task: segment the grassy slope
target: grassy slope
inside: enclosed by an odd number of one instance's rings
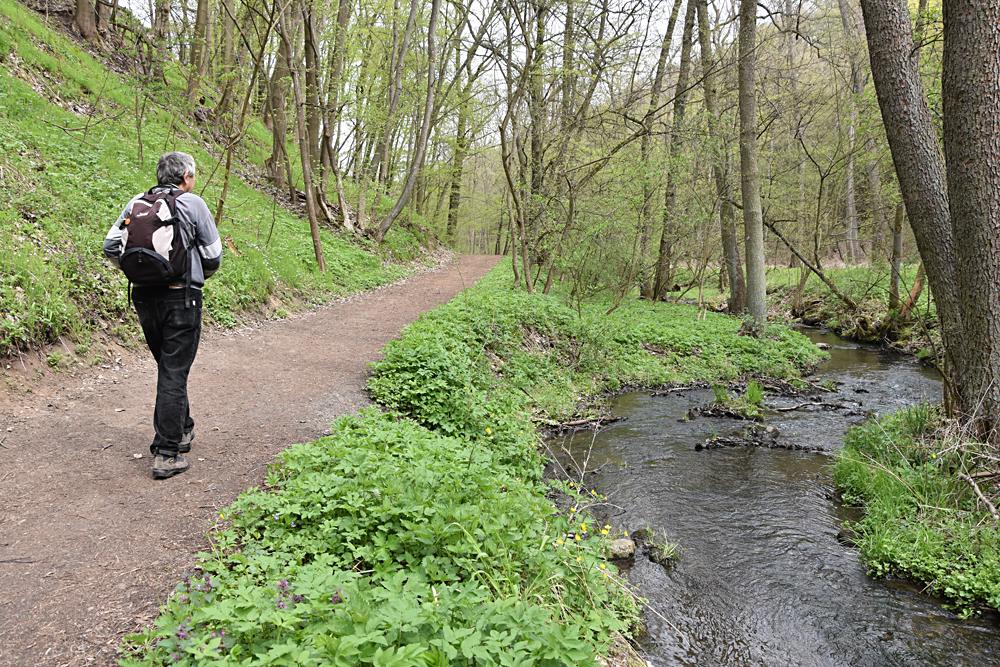
[[[65,35],[44,25],[44,19],[12,0],[0,1],[0,178],[0,355],[49,342],[68,333],[85,349],[91,333],[98,330],[133,338],[135,329],[126,301],[126,281],[104,260],[99,247],[108,228],[131,196],[150,187],[159,154],[169,150],[192,152],[200,168],[197,190],[214,209],[221,187],[221,170],[212,176],[218,158],[207,152],[198,126],[151,102],[142,129],[144,160],[138,161],[134,108],[136,85],[132,76],[115,74]],[[386,263],[378,251],[356,240],[323,230],[323,241],[328,267],[326,274],[317,272],[307,222],[275,205],[274,200],[234,178],[220,232],[229,241],[223,268],[206,286],[207,315],[217,324],[233,325],[244,311],[259,309],[271,299],[317,301],[390,282],[406,273],[401,266]],[[398,229],[388,242],[404,260],[415,256],[417,243],[407,231]],[[161,99],[182,100],[180,73],[170,71],[171,87],[160,95]],[[260,161],[265,151],[252,142],[246,158]],[[251,128],[251,137],[262,135],[260,123]],[[92,117],[74,110],[94,109]]]
[[[970,444],[955,448],[954,437],[942,439],[938,409],[923,405],[908,408],[851,430],[835,464],[835,479],[846,499],[864,507],[865,516],[854,525],[855,539],[870,570],[876,575],[897,575],[925,583],[929,592],[945,597],[962,614],[970,614],[981,604],[1000,610],[1000,529],[987,511],[980,506],[971,486],[956,475],[969,467]],[[980,480],[987,494],[996,482]]]
[[[228,524],[213,535],[213,553],[202,555],[200,571],[177,588],[153,629],[136,640],[128,665],[196,662],[307,665],[593,665],[614,632],[624,630],[635,617],[636,605],[602,556],[614,529],[592,525],[585,508],[600,499],[564,482],[543,480],[535,426],[538,420],[569,415],[585,395],[630,385],[729,378],[753,372],[793,377],[822,354],[803,337],[775,325],[763,341],[738,336],[739,321],[713,314],[699,321],[695,308],[629,301],[607,318],[607,303],[586,304],[579,315],[557,298],[511,291],[509,269],[500,266],[477,285],[419,320],[387,347],[370,383],[373,396],[394,412],[370,412],[340,420],[332,436],[288,449],[269,477],[269,489],[248,491],[221,515]],[[550,498],[560,493],[565,501],[559,510]]]

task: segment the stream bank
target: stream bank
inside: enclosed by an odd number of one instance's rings
[[[836,381],[837,389],[825,402],[851,406],[860,403],[864,410],[809,408],[770,415],[765,422],[779,430],[778,440],[813,450],[743,447],[697,450],[708,438],[741,434],[746,425],[735,420],[710,417],[688,418],[688,411],[713,401],[712,391],[700,388],[651,396],[648,392],[623,395],[612,404],[615,414],[626,418],[596,434],[582,432],[556,443],[572,453],[572,461],[588,461],[587,483],[609,495],[609,521],[633,531],[648,527],[681,546],[679,561],[669,569],[639,557],[629,572],[629,579],[650,602],[644,616],[648,632],[642,644],[653,665],[994,665],[1000,658],[1000,635],[994,615],[963,621],[904,580],[871,578],[843,533],[844,521],[858,519],[858,512],[837,502],[830,471],[831,454],[839,448],[848,427],[864,419],[864,413],[885,414],[940,395],[939,379],[912,359],[814,332],[809,336],[831,346],[831,358],[813,378]],[[800,399],[767,397],[771,407],[792,406]]]

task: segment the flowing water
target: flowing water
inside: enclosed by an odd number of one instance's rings
[[[922,400],[938,400],[941,390],[939,378],[911,360],[845,342],[833,336],[808,331],[813,339],[831,344],[831,358],[812,379],[838,381],[838,391],[813,399],[767,398],[768,405],[789,407],[811,399],[836,404],[837,410],[816,406],[767,416],[766,423],[778,427],[781,441],[820,450],[811,452],[742,447],[695,451],[709,436],[738,434],[746,425],[731,419],[702,417],[682,421],[688,409],[712,402],[711,390],[697,389],[657,396],[646,393],[630,393],[615,400],[614,411],[626,419],[594,435],[583,431],[563,442],[577,462],[588,460],[588,484],[609,495],[611,522],[630,531],[649,526],[680,545],[680,561],[670,570],[640,557],[627,575],[653,609],[645,614],[648,632],[643,646],[652,665],[855,665],[860,666],[893,665],[1000,665],[1000,626],[995,616],[962,621],[906,582],[868,578],[855,549],[837,540],[842,523],[853,512],[834,501],[829,454],[840,446],[845,432],[865,411],[882,414]]]

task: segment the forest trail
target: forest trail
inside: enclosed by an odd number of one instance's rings
[[[191,375],[190,388],[196,431],[191,471],[166,481],[153,481],[150,476],[151,415],[155,386],[155,366],[149,355],[115,372],[92,370],[14,403],[0,406],[0,666],[113,664],[120,636],[149,624],[168,593],[193,563],[193,554],[207,546],[204,536],[219,511],[243,490],[262,481],[266,465],[286,446],[321,436],[335,418],[368,404],[365,387],[368,365],[401,329],[423,312],[445,302],[488,272],[499,259],[492,256],[462,256],[437,270],[287,320],[270,322],[252,330],[227,333],[213,332],[204,337]]]

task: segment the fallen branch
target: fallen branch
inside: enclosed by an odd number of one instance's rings
[[[764,223],[782,242],[807,268],[824,282],[831,291],[837,297],[853,310],[857,310],[859,305],[849,296],[844,293],[818,268],[809,262],[776,228],[772,222],[764,220]]]
[[[971,485],[978,498],[989,510],[995,521],[1000,521],[1000,514],[992,503],[987,499],[974,479],[966,474],[962,473],[958,476]]]

